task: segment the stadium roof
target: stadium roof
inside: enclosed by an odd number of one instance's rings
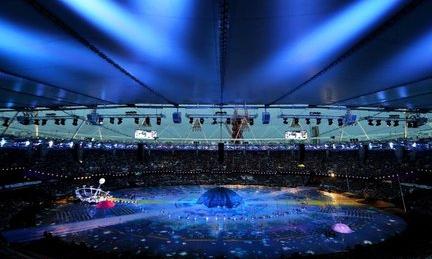
[[[258,104],[265,105],[296,104],[366,106],[402,108],[431,108],[432,86],[432,1],[382,0],[341,1],[331,0],[133,0],[126,1],[49,0],[2,0],[0,11],[0,108],[114,104]]]

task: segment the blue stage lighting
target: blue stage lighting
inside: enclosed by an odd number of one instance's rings
[[[291,42],[286,46],[278,50],[266,61],[252,70],[238,76],[233,85],[240,84],[247,84],[253,82],[261,82],[265,81],[268,84],[274,84],[293,77],[298,73],[313,66],[322,66],[324,62],[351,46],[387,16],[399,7],[405,1],[383,0],[365,0],[361,1],[355,1],[349,6],[339,12],[328,20],[324,22],[313,31],[305,32],[304,36],[295,42]],[[249,82],[244,82],[245,78]]]

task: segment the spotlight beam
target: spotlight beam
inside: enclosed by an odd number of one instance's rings
[[[286,98],[318,78],[348,58],[356,52],[364,47],[381,35],[385,31],[393,26],[399,20],[408,14],[422,3],[425,0],[415,0],[407,4],[394,14],[388,19],[376,28],[369,33],[369,34],[362,38],[350,48],[335,59],[322,69],[316,73],[311,77],[298,85],[279,97],[267,104],[267,105],[271,105],[276,103]]]
[[[35,10],[48,19],[64,31],[93,52],[122,73],[127,77],[156,96],[162,99],[166,102],[175,106],[179,106],[177,103],[169,99],[153,89],[136,77],[131,73],[119,64],[98,48],[88,40],[76,31],[58,16],[46,8],[36,0],[26,0],[27,3],[32,6]]]

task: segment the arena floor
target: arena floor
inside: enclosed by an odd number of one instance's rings
[[[209,208],[196,202],[204,192],[216,186],[178,186],[126,189],[113,192],[116,202],[113,208],[98,208],[94,205],[87,205],[82,203],[59,206],[41,214],[38,227],[13,231],[5,233],[6,238],[18,242],[31,240],[45,231],[49,231],[69,241],[84,242],[100,250],[132,251],[133,254],[151,254],[165,256],[199,256],[212,257],[222,255],[237,257],[266,257],[270,258],[293,254],[319,254],[345,251],[359,244],[367,245],[380,242],[405,229],[405,222],[397,217],[360,204],[354,200],[338,194],[323,192],[313,188],[294,188],[230,185],[225,187],[234,191],[243,198],[243,203],[235,208]]]

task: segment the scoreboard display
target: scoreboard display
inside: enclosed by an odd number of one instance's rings
[[[285,134],[285,139],[290,140],[306,140],[308,137],[307,131],[303,130],[301,131],[286,131]]]
[[[153,140],[157,138],[157,133],[156,131],[144,130],[136,130],[135,133],[135,139],[148,140]]]

